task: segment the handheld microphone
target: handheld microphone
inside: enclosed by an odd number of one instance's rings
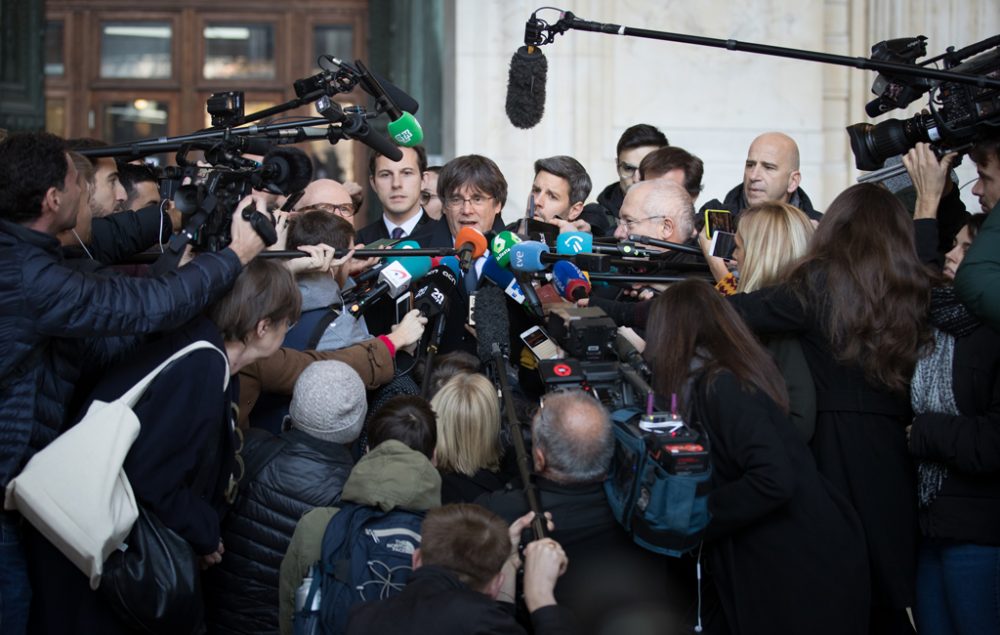
[[[380,271],[379,281],[373,288],[350,307],[350,313],[355,316],[359,315],[376,300],[388,294],[392,298],[396,298],[408,289],[412,281],[425,275],[430,268],[430,257],[422,257],[396,261],[388,264]]]
[[[484,254],[487,250],[487,241],[484,235],[478,230],[468,226],[461,229],[455,239],[455,247],[459,252],[458,256],[461,270],[467,271],[473,260],[478,258]]]
[[[387,127],[388,133],[397,145],[405,147],[412,147],[419,144],[423,141],[423,133],[420,124],[410,112],[404,112],[390,96],[379,80],[367,68],[359,59],[355,61],[360,74],[360,82],[365,91],[374,97],[377,103],[389,116],[391,120]]]
[[[581,253],[588,253],[594,251],[594,242],[592,234],[585,232],[573,231],[558,234],[556,244],[556,250],[558,254],[574,255]]]
[[[519,304],[524,304],[526,300],[526,296],[524,291],[519,283],[511,272],[500,266],[492,255],[485,262],[482,271],[482,277],[487,278],[506,293],[510,297]]]
[[[543,23],[533,15],[526,23],[525,34],[525,46],[520,47],[513,56],[510,63],[506,100],[506,113],[513,126],[523,129],[529,129],[538,124],[544,114],[545,96],[545,85],[547,73],[547,61],[538,44],[540,39],[540,29]]]
[[[511,248],[510,257],[511,268],[516,272],[533,273],[545,270],[548,263],[554,263],[562,261],[572,262],[584,271],[601,273],[610,271],[612,263],[610,256],[583,252],[572,255],[551,254],[543,243],[534,241],[524,241]]]
[[[571,262],[559,261],[553,267],[553,282],[558,293],[566,299],[572,302],[589,297],[591,285],[580,269]]]
[[[455,256],[444,256],[439,259],[439,264],[448,267],[455,275],[457,280],[461,280],[462,274],[459,261]]]
[[[458,275],[451,271],[447,265],[440,264],[429,271],[422,280],[422,284],[414,295],[414,305],[426,318],[434,320],[426,350],[427,356],[426,361],[428,372],[425,372],[421,388],[421,394],[426,398],[429,392],[430,369],[443,337],[445,329],[447,312],[450,304],[450,298],[457,294]]]
[[[500,266],[505,268],[509,267],[511,249],[523,240],[508,229],[498,233],[494,238],[491,245],[491,251]]]
[[[521,242],[521,238],[512,232],[505,230],[497,234],[492,242],[491,251],[499,266],[507,270],[510,266],[510,256],[512,248]],[[544,316],[543,308],[530,278],[525,274],[515,272],[514,277],[521,289],[526,300],[525,305],[534,316],[540,318]]]

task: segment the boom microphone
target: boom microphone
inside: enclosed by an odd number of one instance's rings
[[[547,60],[537,44],[540,23],[533,14],[526,24],[525,33],[525,46],[520,47],[511,59],[506,99],[506,112],[511,123],[518,128],[529,129],[538,124],[544,113]]]

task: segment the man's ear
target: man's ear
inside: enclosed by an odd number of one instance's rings
[[[583,210],[584,206],[584,201],[579,201],[570,207],[567,213],[567,220],[572,221],[577,219],[581,214]]]
[[[794,170],[790,175],[787,190],[787,192],[790,196],[797,189],[800,183],[801,179],[801,175],[799,170]]]
[[[412,556],[411,562],[413,571],[419,569],[422,565],[422,555],[420,550],[418,546],[415,550]]]
[[[546,463],[544,455],[540,449],[536,446],[537,447],[533,447],[532,452],[534,463],[534,471],[537,473],[541,473],[545,470]]]
[[[671,237],[674,231],[674,222],[671,217],[667,216],[663,220],[662,224],[660,225],[661,235],[659,238],[666,241]]]
[[[505,581],[505,576],[502,570],[488,583],[486,589],[484,590],[485,594],[489,596],[494,601],[498,599],[501,590]]]
[[[51,186],[44,194],[42,202],[42,213],[44,213],[58,210],[61,200],[62,193],[56,186]]]

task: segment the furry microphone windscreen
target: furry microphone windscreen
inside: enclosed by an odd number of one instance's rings
[[[517,128],[528,129],[538,124],[544,114],[545,96],[545,86],[547,71],[547,60],[539,47],[533,47],[521,46],[511,59],[506,102],[506,112],[511,123]]]

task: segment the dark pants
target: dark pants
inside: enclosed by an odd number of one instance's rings
[[[22,635],[26,633],[31,595],[31,587],[28,576],[26,559],[24,554],[21,536],[22,517],[16,512],[0,512],[0,635]]]

